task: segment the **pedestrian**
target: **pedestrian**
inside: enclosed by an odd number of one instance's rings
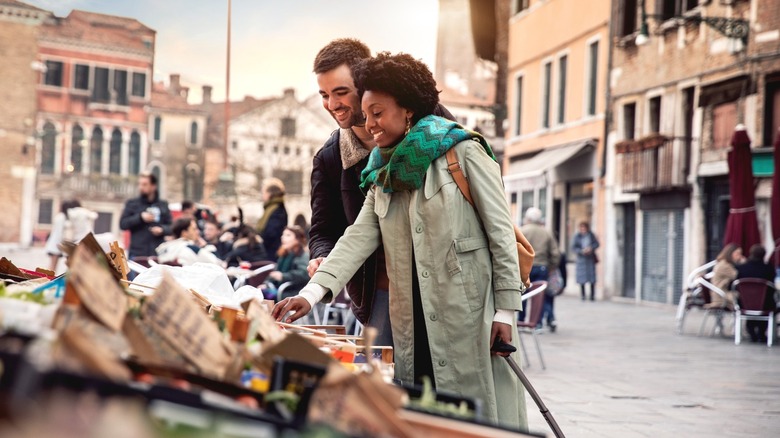
[[[577,283],[580,285],[581,293],[581,300],[586,301],[586,284],[590,284],[590,301],[595,301],[596,279],[596,272],[595,267],[599,260],[595,251],[599,246],[599,242],[594,233],[590,230],[590,226],[588,222],[584,221],[579,223],[579,231],[573,236],[572,250],[576,255],[576,266],[575,271]]]
[[[79,242],[91,232],[93,232],[94,227],[94,223],[98,215],[94,212],[81,206],[79,200],[67,200],[62,202],[60,211],[54,218],[51,231],[47,240],[45,247],[47,253],[50,257],[50,270],[56,272],[57,266],[62,254],[60,248],[60,244],[64,242]]]
[[[187,266],[196,263],[208,263],[222,266],[223,262],[212,251],[212,250],[201,237],[196,221],[193,217],[182,217],[173,222],[172,228],[173,240],[165,241],[156,248],[159,263],[169,263],[173,262],[182,266]]]
[[[534,262],[529,277],[529,281],[549,281],[552,272],[559,269],[560,253],[557,242],[551,232],[545,228],[541,210],[535,207],[531,207],[526,210],[524,217],[524,224],[520,229],[534,249]],[[542,322],[546,320],[551,332],[555,332],[557,328],[554,312],[554,301],[557,291],[550,289],[549,293],[545,290],[545,296],[542,317],[537,328],[541,328]]]
[[[354,81],[353,69],[361,61],[372,57],[369,48],[363,43],[355,39],[337,39],[324,46],[314,59],[314,68],[323,106],[331,115],[339,127],[314,157],[311,179],[311,199],[312,213],[309,234],[310,259],[308,272],[312,276],[323,259],[327,257],[348,226],[354,223],[364,203],[365,195],[359,187],[361,171],[367,166],[369,153],[376,145],[371,134],[367,132],[358,94]],[[392,346],[392,332],[389,315],[389,285],[383,248],[380,244],[375,252],[368,257],[346,285],[346,290],[351,302],[351,308],[356,317],[362,324],[376,328],[378,333],[374,344],[380,346]],[[453,116],[441,105],[437,105],[435,112],[452,120]]]
[[[264,205],[263,215],[258,221],[256,225],[256,232],[261,238],[269,260],[275,261],[277,252],[281,244],[281,236],[284,229],[288,223],[288,218],[284,203],[285,187],[283,182],[276,178],[269,178],[264,182],[262,190],[262,197]]]
[[[749,256],[745,262],[736,266],[737,272],[737,279],[754,278],[763,279],[773,283],[775,276],[775,270],[772,265],[765,262],[766,252],[765,248],[760,244],[755,244],[749,248]],[[746,324],[747,331],[753,342],[767,342],[767,321],[762,321],[748,320]],[[767,287],[763,309],[766,311],[773,311],[776,307],[774,288]]]
[[[276,269],[269,274],[268,281],[274,290],[278,290],[281,285],[285,283],[289,283],[289,285],[284,291],[282,296],[276,296],[277,301],[288,297],[297,295],[301,288],[308,282],[309,276],[307,272],[307,266],[309,262],[309,256],[306,246],[307,243],[304,229],[298,226],[292,226],[285,228],[282,237],[282,243],[277,253],[278,258],[277,261]]]
[[[448,120],[432,115],[439,98],[434,78],[426,65],[406,54],[381,53],[357,66],[354,74],[366,120],[365,128],[379,147],[372,149],[367,167],[363,170],[361,187],[368,193],[360,214],[298,296],[280,301],[274,309],[275,318],[292,321],[308,313],[316,302],[339,291],[372,253],[383,243],[391,295],[390,308],[394,341],[395,378],[407,384],[429,377],[436,389],[482,400],[485,419],[512,427],[527,428],[523,388],[503,359],[489,351],[495,339],[516,343],[515,312],[521,308],[520,293],[523,288],[519,275],[515,235],[505,196],[498,163],[484,138]],[[447,169],[446,150],[455,149],[462,170],[469,179],[474,207],[464,198]]]
[[[127,200],[120,219],[120,229],[130,231],[130,242],[128,254],[128,258],[156,256],[155,250],[164,240],[166,235],[170,235],[171,231],[172,218],[167,201],[160,199],[158,189],[158,184],[156,176],[150,173],[144,173],[138,176],[138,183],[139,197]]]

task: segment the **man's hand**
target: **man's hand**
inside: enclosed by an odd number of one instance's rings
[[[311,311],[311,307],[308,301],[304,298],[299,296],[286,298],[275,305],[271,315],[278,321],[282,321],[287,323],[291,323],[306,315]],[[294,312],[288,317],[286,317],[289,312]]]
[[[152,213],[144,211],[144,212],[141,213],[141,219],[145,222],[149,223],[154,221],[155,217]]]
[[[512,325],[506,324],[499,322],[493,322],[492,324],[490,340],[491,344],[491,350],[497,336],[507,343],[511,343],[512,339]],[[499,353],[493,352],[492,354],[498,355],[503,357],[507,357],[511,353]]]
[[[162,235],[164,231],[162,227],[158,226],[152,226],[154,227],[150,227],[149,230],[153,235],[158,236]]]
[[[308,275],[311,277],[315,274],[320,265],[324,259],[324,257],[317,257],[319,258],[312,259],[309,261],[307,269]]]

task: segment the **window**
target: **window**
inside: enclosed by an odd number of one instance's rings
[[[657,4],[661,7],[660,14],[665,21],[676,16],[682,15],[686,12],[698,7],[698,0],[662,0]]]
[[[74,79],[73,88],[81,90],[89,90],[89,65],[76,64],[74,71]]]
[[[115,128],[112,132],[111,136],[109,152],[109,173],[114,174],[119,174],[121,171],[121,156],[122,134],[118,128]]]
[[[543,220],[546,216],[547,208],[547,187],[541,187],[538,192],[538,202],[537,204],[542,213]]]
[[[588,50],[589,64],[587,98],[587,114],[592,116],[596,114],[597,91],[598,77],[598,56],[599,42],[597,41],[589,45]]]
[[[552,65],[550,61],[544,65],[543,90],[542,128],[549,128],[550,124],[550,115],[551,73]]]
[[[145,97],[146,77],[145,73],[132,72],[132,82],[131,95],[138,97]]]
[[[637,28],[637,12],[638,14],[637,0],[622,0],[620,6],[623,6],[619,10],[620,18],[617,22],[619,26],[618,33],[619,37],[625,37],[634,33]]]
[[[272,153],[276,155],[277,154],[279,153],[279,147],[278,145],[274,145],[272,149]]]
[[[131,133],[128,151],[128,170],[129,174],[134,175],[139,174],[140,170],[140,164],[141,160],[140,155],[141,150],[140,143],[140,134],[135,130]]]
[[[523,77],[518,75],[516,82],[516,98],[515,131],[515,135],[519,136],[522,132],[522,110],[523,88]]]
[[[277,169],[273,171],[273,176],[280,179],[284,183],[287,194],[301,194],[303,187],[303,173],[299,170],[283,170]]]
[[[38,209],[38,224],[45,224],[49,225],[52,224],[53,214],[53,199],[40,199]]]
[[[63,70],[63,63],[58,61],[45,61],[46,71],[44,77],[44,84],[47,85],[60,87],[62,86]]]
[[[236,150],[238,148],[238,144],[237,141],[232,141],[232,144],[231,145],[233,150]]]
[[[764,145],[772,145],[776,141],[776,137],[780,128],[780,76],[776,76],[767,78],[765,92],[764,119]]]
[[[534,194],[533,190],[530,190],[521,192],[521,214],[524,215],[528,208],[533,207],[533,202]]]
[[[198,140],[198,123],[193,121],[190,126],[190,144],[192,145],[196,145]]]
[[[516,0],[515,5],[515,13],[518,13],[523,11],[529,8],[530,0]]]
[[[99,126],[96,126],[93,130],[90,142],[90,171],[93,173],[100,174],[102,170],[102,154],[103,132]]]
[[[127,71],[121,70],[114,70],[114,75],[113,90],[115,94],[114,102],[119,105],[128,105],[127,84]]]
[[[153,130],[153,140],[156,141],[160,141],[161,139],[161,117],[157,115],[154,119]]]
[[[260,152],[260,153],[264,152],[264,147],[263,143],[258,143],[257,148],[258,152]]]
[[[106,68],[96,67],[94,71],[94,85],[92,93],[92,101],[100,103],[107,103],[110,101],[109,84],[109,70]]]
[[[660,133],[661,129],[661,96],[657,96],[649,99],[649,125],[650,133]]]
[[[623,136],[625,140],[631,140],[635,139],[635,127],[636,107],[636,103],[631,103],[623,105]]]
[[[736,102],[728,102],[713,107],[712,114],[712,149],[724,149],[728,148],[735,127],[737,123],[737,106]]]
[[[191,163],[184,168],[184,199],[200,200],[202,196],[200,188],[201,188],[200,177],[200,170],[198,166]]]
[[[562,125],[565,121],[566,86],[567,74],[567,56],[562,56],[559,60],[558,101],[558,113],[557,122]]]
[[[294,118],[286,117],[281,119],[281,137],[295,137],[296,129],[296,121]]]
[[[72,168],[72,172],[81,173],[83,168],[82,165],[83,158],[84,136],[83,128],[82,128],[77,124],[72,127],[71,150],[71,156],[70,161]]]
[[[42,138],[41,159],[41,174],[54,174],[55,162],[56,139],[57,133],[55,127],[51,122],[48,122],[44,125]]]

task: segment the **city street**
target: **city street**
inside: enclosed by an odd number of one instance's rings
[[[529,335],[524,338],[530,361],[526,374],[551,411],[567,437],[762,437],[775,436],[780,428],[780,345],[771,348],[744,340],[740,346],[734,346],[733,338],[697,336],[702,312],[692,311],[686,323],[686,335],[675,335],[675,309],[671,307],[641,306],[617,302],[581,302],[572,288],[556,300],[557,330],[554,334],[545,330],[540,339],[547,369],[542,371],[534,344]],[[3,247],[0,254],[25,268],[33,268],[37,263],[46,264],[47,260],[42,248],[22,250]],[[526,397],[531,431],[548,433],[549,429],[531,398]]]

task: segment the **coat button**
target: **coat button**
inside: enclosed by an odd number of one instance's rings
[[[431,319],[429,320],[436,321],[438,319],[437,314],[433,313],[431,314],[430,314],[429,318]]]
[[[419,225],[416,228],[416,232],[418,233],[422,233],[423,229],[423,227]]]
[[[439,364],[439,366],[443,367],[447,365],[447,361],[443,359],[438,362]]]
[[[424,271],[423,270],[422,275],[424,278],[428,278],[429,277],[429,273],[428,271]]]

